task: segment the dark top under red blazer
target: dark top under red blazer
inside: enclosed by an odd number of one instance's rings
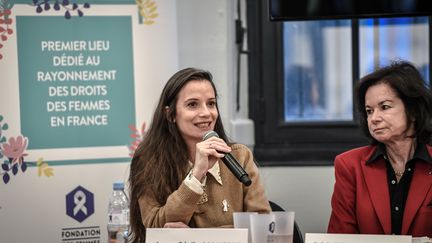
[[[328,233],[342,233],[353,234],[357,233],[366,234],[391,234],[391,218],[390,199],[387,178],[386,162],[382,157],[373,163],[365,163],[373,154],[377,147],[372,145],[351,150],[336,156],[334,164],[336,181],[334,186],[334,190],[331,202],[332,207],[332,211],[328,227]],[[415,237],[425,236],[432,237],[432,162],[416,162],[416,163],[404,211],[401,233],[403,235],[411,235]],[[426,146],[430,156],[432,153],[432,147]]]

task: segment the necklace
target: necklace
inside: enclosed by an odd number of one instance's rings
[[[397,170],[394,171],[396,176],[398,177],[402,177],[405,171],[395,171]]]
[[[416,145],[416,144],[414,141],[411,146],[411,148],[409,152],[408,162],[412,157],[413,157]],[[394,169],[395,176],[400,179],[404,174],[405,170],[405,169],[404,167],[404,170],[400,171]],[[387,157],[388,156],[390,163],[395,161],[393,159],[388,153]],[[404,166],[405,167],[405,164]]]

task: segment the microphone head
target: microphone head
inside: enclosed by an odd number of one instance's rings
[[[214,131],[210,131],[206,132],[203,136],[203,139],[202,140],[204,141],[211,137],[219,137],[217,133]]]

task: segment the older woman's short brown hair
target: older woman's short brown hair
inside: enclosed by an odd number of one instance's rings
[[[396,61],[387,66],[376,70],[360,79],[360,80],[356,85],[356,91],[357,107],[361,128],[368,137],[372,139],[372,143],[378,143],[371,135],[368,128],[367,120],[367,116],[365,108],[365,96],[367,91],[370,87],[383,82],[392,87],[405,106],[407,119],[415,118],[414,126],[415,132],[414,136],[416,137],[418,142],[429,144],[431,143],[432,125],[432,94],[430,89],[426,84],[420,73],[413,64],[405,61]]]

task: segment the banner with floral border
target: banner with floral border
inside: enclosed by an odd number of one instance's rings
[[[0,0],[0,211],[0,217],[8,221],[0,220],[0,233],[4,242],[106,242],[106,213],[107,201],[114,181],[127,182],[130,159],[142,139],[165,80],[178,69],[177,59],[176,2],[168,0],[106,1],[51,0],[10,1]],[[80,210],[93,213],[79,219],[68,213],[71,207],[82,207],[91,201],[95,210]],[[74,234],[87,235],[84,239],[70,236]],[[76,197],[77,190],[88,198]],[[10,234],[20,228],[21,234]],[[73,196],[72,204],[68,199]]]

